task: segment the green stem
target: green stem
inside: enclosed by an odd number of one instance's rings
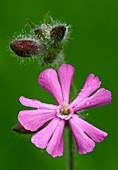
[[[72,132],[70,128],[68,126],[67,129],[67,158],[66,162],[67,160],[66,166],[66,170],[75,170],[75,159],[74,146],[74,142]]]
[[[73,135],[71,130],[69,126],[67,128],[67,158],[66,162],[67,160],[66,167],[67,167],[66,170],[75,170],[75,159],[74,144]],[[78,96],[77,95],[77,90],[75,86],[74,82],[72,82],[72,89],[74,97]]]

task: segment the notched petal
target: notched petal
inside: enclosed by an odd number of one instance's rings
[[[61,87],[59,83],[56,71],[53,69],[50,68],[45,70],[39,75],[38,81],[41,86],[42,87],[53,95],[58,103],[59,104],[61,104],[63,100],[62,95]]]
[[[75,99],[71,104],[73,108],[75,106],[87,98],[96,90],[100,87],[101,83],[102,82],[100,82],[98,77],[94,77],[96,76],[94,74],[90,74],[87,78],[85,83],[83,87],[76,98]]]
[[[49,110],[40,109],[36,110],[24,110],[19,112],[18,119],[20,123],[26,130],[35,131],[38,129],[44,124],[55,117],[56,117],[56,112],[52,110]]]
[[[72,118],[69,120],[69,123],[72,130],[76,143],[78,151],[80,154],[85,154],[92,151],[94,149],[95,145],[94,141],[89,138],[78,125],[79,124],[76,124]]]
[[[47,152],[54,157],[61,156],[63,155],[63,134],[65,122],[64,120],[60,120],[60,121],[57,126],[54,132],[52,137],[47,146]]]
[[[22,95],[19,99],[22,105],[29,107],[37,108],[38,109],[42,109],[55,110],[57,109],[57,106],[56,105],[43,103],[38,100],[34,99],[30,99],[26,98],[23,96]]]
[[[79,117],[79,116],[74,114],[73,117],[73,119],[80,128],[91,138],[96,142],[100,142],[104,140],[104,139],[108,134],[105,132],[97,128],[84,120],[80,118]]]
[[[74,67],[70,66],[72,65],[67,64],[63,64],[59,67],[58,72],[60,78],[61,88],[62,88],[63,100],[68,103],[69,103],[69,99],[70,89],[72,81],[72,80],[74,73]]]
[[[58,124],[60,120],[61,119],[55,118],[45,127],[45,128],[38,132],[33,136],[31,140],[34,145],[39,148],[43,148],[42,149],[47,147],[48,142],[54,132],[54,131]]]
[[[74,111],[78,111],[83,110],[88,108],[97,107],[95,106],[100,106],[110,103],[112,99],[111,94],[111,92],[103,88],[100,89],[93,95],[87,98],[86,99],[79,103],[74,107]]]

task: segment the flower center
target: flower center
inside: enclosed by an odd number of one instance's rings
[[[65,102],[63,106],[60,110],[61,115],[69,115],[71,111],[70,110],[69,106],[66,106]]]
[[[65,103],[67,102],[63,102],[63,105],[59,105],[59,109],[57,111],[57,117],[61,118],[62,119],[69,120],[74,112],[73,113],[73,109],[67,104]]]

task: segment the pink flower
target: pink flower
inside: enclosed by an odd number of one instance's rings
[[[98,77],[95,77],[94,74],[90,74],[87,79],[82,89],[78,95],[72,103],[69,102],[69,96],[72,79],[74,72],[74,68],[70,65],[66,64],[62,64],[58,70],[58,74],[60,79],[60,83],[59,83],[57,74],[55,70],[51,68],[47,69],[40,74],[38,81],[41,87],[50,92],[55,98],[58,104],[59,105],[46,104],[34,99],[28,99],[22,96],[20,98],[20,102],[25,106],[32,107],[36,110],[24,110],[19,112],[18,119],[19,121],[24,128],[31,131],[36,131],[43,125],[47,122],[49,122],[47,126],[38,132],[32,137],[31,141],[39,148],[46,148],[47,152],[54,157],[61,156],[63,155],[63,150],[64,146],[63,139],[63,135],[64,127],[67,120],[72,130],[76,143],[79,154],[86,154],[87,152],[91,152],[94,148],[96,142],[101,142],[107,135],[107,133],[99,129],[88,123],[84,120],[80,118],[80,117],[76,112],[89,108],[102,105],[107,104],[111,101],[111,95],[110,91],[103,89],[105,88],[101,88],[93,94],[93,92],[99,88],[101,83]]]

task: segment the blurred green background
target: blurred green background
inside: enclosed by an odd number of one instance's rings
[[[24,27],[26,23],[26,19],[29,18],[37,24],[39,24],[47,11],[50,11],[54,19],[58,19],[72,25],[72,30],[71,38],[65,49],[66,61],[72,64],[76,69],[75,76],[75,80],[78,91],[82,86],[88,74],[93,73],[99,76],[102,83],[102,87],[109,89],[113,95],[113,99],[111,104],[85,111],[90,114],[87,118],[87,120],[94,125],[101,129],[109,133],[108,137],[101,143],[97,143],[93,152],[85,155],[79,155],[76,150],[76,170],[118,170],[118,115],[117,111],[118,101],[118,36],[118,0],[70,0],[66,1],[62,0],[57,1],[51,0],[42,0],[44,1],[34,0],[27,1],[22,0],[18,1],[12,0],[5,0],[0,2],[0,91],[0,149],[0,170],[36,170],[41,169],[56,170],[60,169],[65,170],[66,160],[66,152],[64,149],[64,156],[59,158],[53,158],[44,151],[39,150],[30,142],[30,138],[27,136],[22,136],[14,133],[10,130],[13,125],[17,123],[17,117],[18,113],[21,109],[25,109],[25,107],[21,106],[18,99],[22,95],[26,96],[26,97],[39,99],[44,102],[52,103],[53,99],[52,96],[39,87],[37,80],[39,73],[38,63],[34,62],[26,65],[20,63],[16,58],[12,56],[9,50],[9,43],[15,33],[19,33]]]

